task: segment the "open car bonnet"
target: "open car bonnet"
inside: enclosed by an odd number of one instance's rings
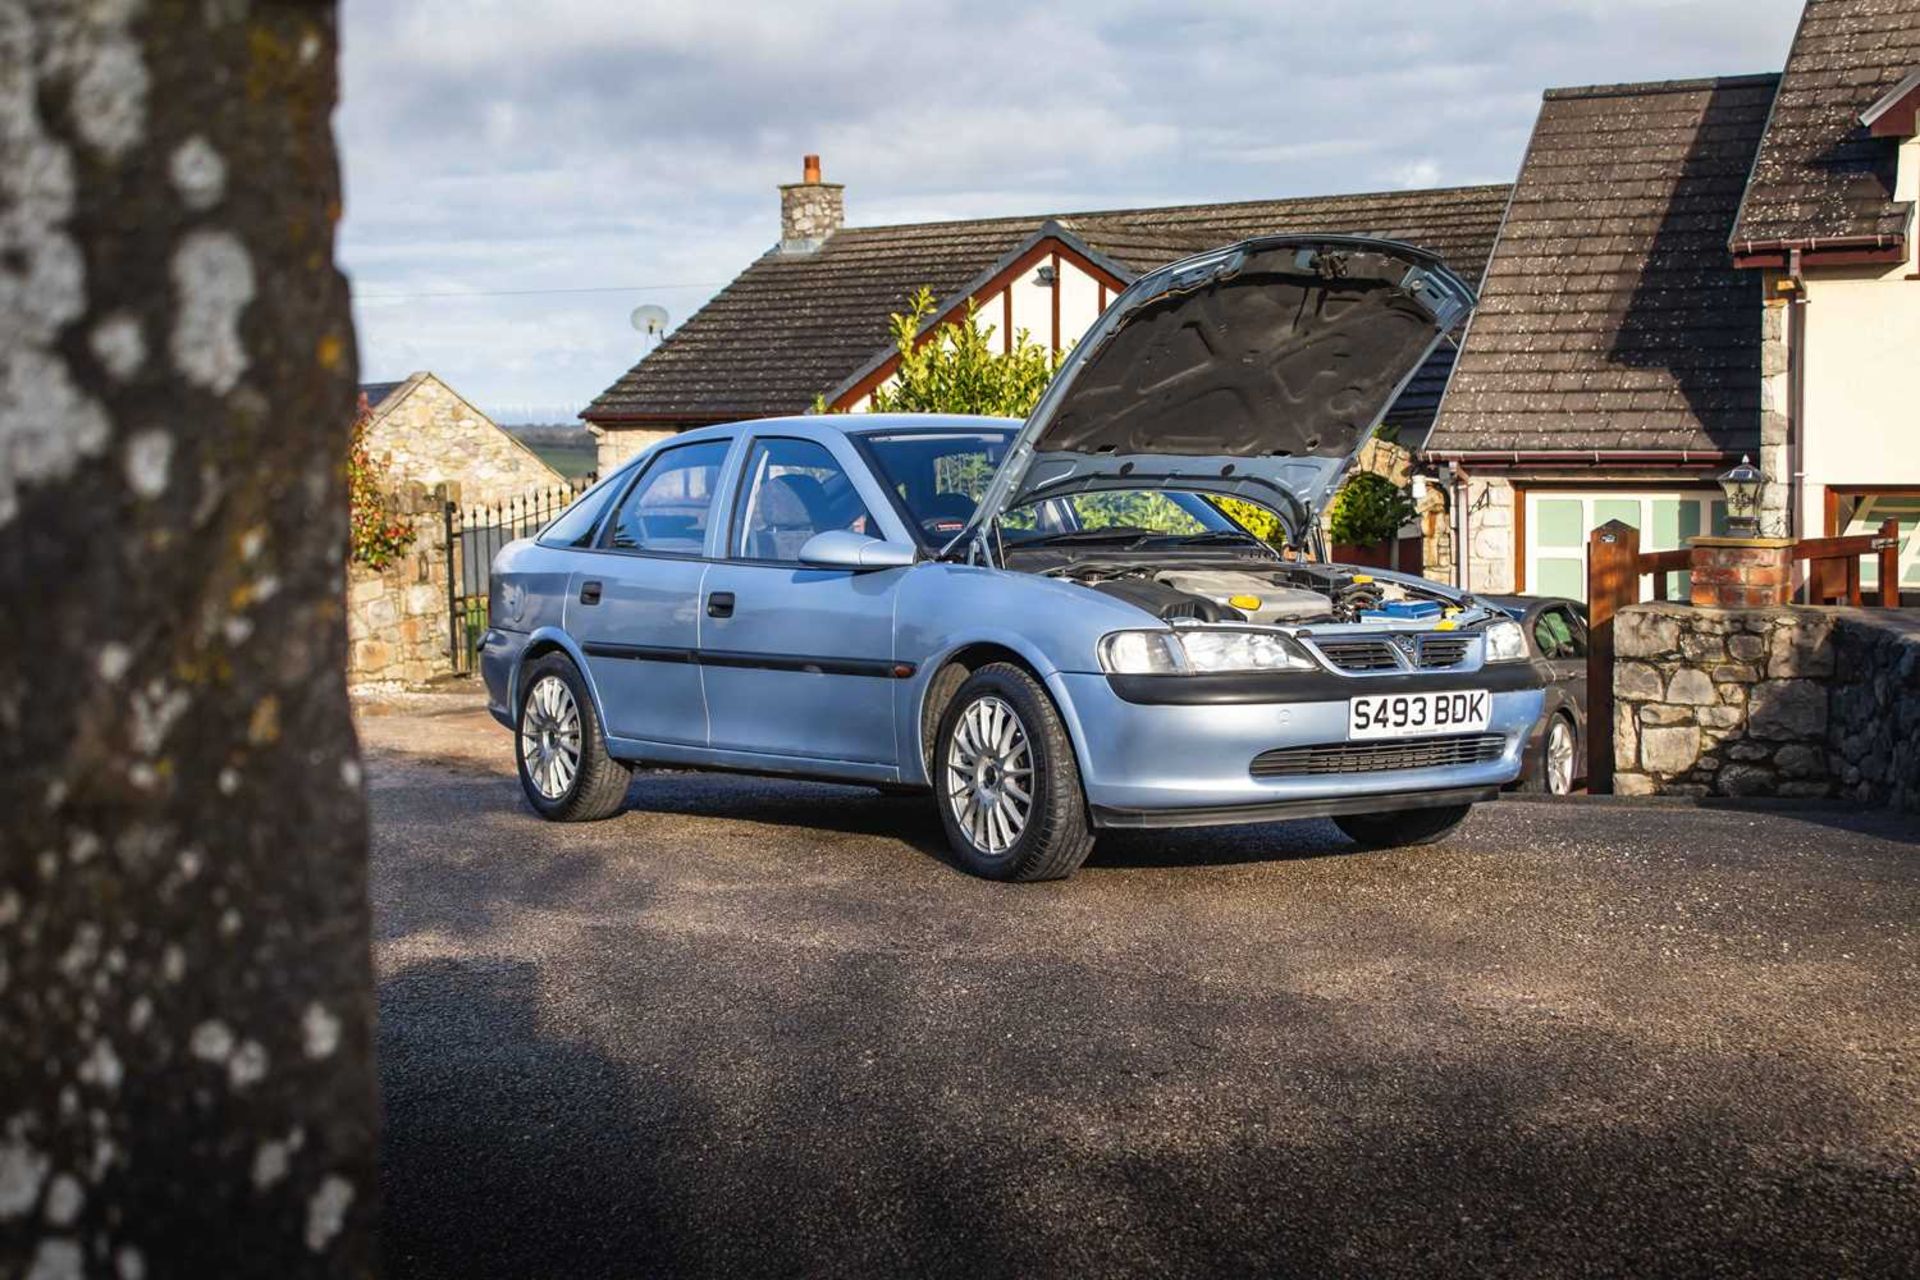
[[[1435,255],[1397,242],[1340,235],[1282,235],[1252,239],[1176,262],[1142,277],[1120,295],[1069,356],[1007,453],[956,547],[1005,511],[1056,496],[1097,490],[1153,488],[1197,491],[1244,498],[1279,512],[1297,544],[1336,489],[1358,450],[1425,359],[1474,304],[1474,292]]]

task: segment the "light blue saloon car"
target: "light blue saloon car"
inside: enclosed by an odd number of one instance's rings
[[[1254,239],[1156,270],[1123,293],[1076,349],[1028,420],[890,415],[806,416],[715,426],[672,437],[607,477],[536,537],[507,546],[496,559],[482,665],[493,715],[515,733],[521,782],[532,808],[552,820],[602,819],[621,808],[635,764],[781,774],[930,792],[960,864],[985,877],[1022,880],[1067,876],[1085,860],[1101,827],[1173,827],[1328,816],[1363,846],[1438,840],[1518,774],[1547,680],[1514,621],[1424,579],[1325,563],[1320,554],[1319,513],[1397,392],[1472,304],[1471,291],[1433,255],[1393,242],[1334,235]],[[1280,517],[1284,551],[1248,533],[1225,498],[1252,503]]]

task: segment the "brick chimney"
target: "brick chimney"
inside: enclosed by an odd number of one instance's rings
[[[798,183],[781,185],[781,230],[780,251],[785,254],[807,254],[817,251],[829,236],[844,224],[843,184],[822,183],[819,155],[806,155],[804,159],[803,180]]]

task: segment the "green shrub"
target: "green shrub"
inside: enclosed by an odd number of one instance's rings
[[[1328,515],[1332,542],[1358,546],[1374,546],[1396,538],[1401,527],[1414,517],[1416,507],[1410,495],[1380,475],[1362,471],[1348,479],[1337,496]]]

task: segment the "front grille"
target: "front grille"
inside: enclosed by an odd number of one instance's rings
[[[1444,668],[1458,665],[1465,660],[1470,644],[1469,638],[1465,636],[1424,636],[1419,645],[1419,665],[1424,668]]]
[[[1250,773],[1257,779],[1402,770],[1452,766],[1493,761],[1501,755],[1504,744],[1502,735],[1489,733],[1386,742],[1345,743],[1275,749],[1260,754],[1251,762]]]
[[[1344,671],[1361,672],[1400,669],[1393,644],[1386,639],[1368,638],[1349,639],[1316,639],[1314,643],[1321,653],[1336,667]]]

